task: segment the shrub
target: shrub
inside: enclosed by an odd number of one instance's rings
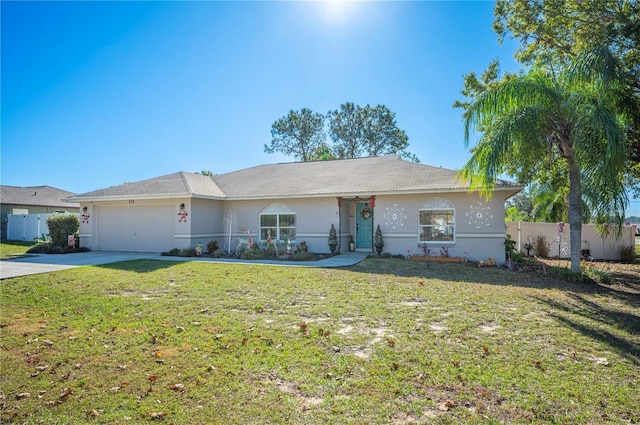
[[[241,255],[241,259],[246,260],[255,260],[263,258],[260,252],[257,248],[244,250]]]
[[[40,242],[30,248],[26,251],[26,253],[39,254],[45,254],[49,252],[52,246],[52,242]]]
[[[67,247],[55,245],[53,245],[47,253],[50,254],[63,254],[67,252],[66,249]]]
[[[70,253],[87,252],[90,250],[85,247],[75,248],[77,247],[61,246],[55,246],[50,242],[42,242],[35,245],[25,252],[27,253],[34,254],[61,254]]]
[[[384,244],[381,230],[380,225],[378,225],[374,235],[374,245],[376,249],[376,252],[380,255],[384,246]],[[448,252],[447,255],[448,257]]]
[[[620,253],[620,257],[621,261],[626,262],[634,262],[635,256],[635,251],[633,246],[626,246],[621,248]]]
[[[180,249],[176,248],[174,248],[170,250],[171,251],[161,253],[162,256],[178,256],[180,253]]]
[[[295,254],[306,252],[308,252],[308,247],[306,243],[306,241],[301,241],[301,242],[297,244],[296,249],[294,253]]]
[[[47,223],[49,230],[49,235],[54,246],[63,247],[67,246],[68,242],[68,235],[76,235],[79,231],[79,220],[77,215],[73,214],[57,214],[47,218]]]
[[[507,234],[504,242],[506,258],[507,260],[511,256],[516,252],[516,241],[511,238],[511,235]]]
[[[308,261],[312,259],[312,255],[307,251],[301,251],[293,254],[291,258],[294,261]]]
[[[226,256],[226,252],[220,249],[216,249],[211,255],[215,258],[222,258]]]
[[[218,241],[217,240],[213,240],[207,243],[207,251],[208,253],[213,255],[215,252],[219,250],[218,243]]]
[[[535,247],[534,247],[538,256],[546,258],[549,256],[549,249],[548,245],[544,236],[537,236],[535,243]]]
[[[524,254],[520,252],[513,252],[511,255],[511,260],[514,262],[522,263],[526,261],[526,258]]]
[[[181,257],[195,257],[197,254],[197,252],[195,248],[189,247],[191,248],[185,248],[181,250],[180,250],[178,255]]]

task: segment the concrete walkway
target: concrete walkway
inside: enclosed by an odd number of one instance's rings
[[[296,261],[282,261],[260,260],[250,261],[235,259],[211,258],[178,257],[162,256],[156,253],[120,252],[92,252],[65,254],[41,254],[13,259],[0,260],[0,279],[10,278],[20,276],[44,273],[84,266],[99,265],[123,261],[142,259],[147,259],[169,261],[191,261],[219,263],[258,264],[277,266],[304,267],[344,267],[354,265],[366,258],[367,253],[353,252],[338,255],[319,261],[300,262]]]

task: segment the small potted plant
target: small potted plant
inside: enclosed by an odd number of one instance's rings
[[[374,237],[374,246],[378,255],[381,255],[382,250],[384,246],[383,238],[382,237],[382,233],[379,225],[378,224]]]
[[[336,250],[337,244],[337,235],[336,230],[333,224],[332,223],[331,228],[329,234],[328,243],[332,254],[334,254]]]

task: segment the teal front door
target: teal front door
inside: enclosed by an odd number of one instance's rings
[[[356,249],[372,249],[373,245],[372,241],[373,235],[373,208],[368,203],[360,203],[356,204]]]

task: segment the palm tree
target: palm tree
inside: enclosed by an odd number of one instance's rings
[[[608,50],[600,50],[583,55],[573,64],[557,73],[553,69],[547,70],[534,69],[527,74],[501,83],[480,94],[469,107],[465,119],[465,146],[469,146],[470,130],[475,129],[483,132],[472,152],[472,156],[459,172],[459,177],[469,181],[473,189],[479,189],[486,197],[491,195],[496,179],[517,161],[524,167],[541,167],[555,157],[566,162],[569,184],[568,200],[571,253],[571,271],[578,274],[581,270],[580,263],[583,193],[598,218],[603,220],[623,211],[628,202],[623,185],[626,151],[624,132],[615,107],[615,97],[619,89],[614,74],[613,59]]]

